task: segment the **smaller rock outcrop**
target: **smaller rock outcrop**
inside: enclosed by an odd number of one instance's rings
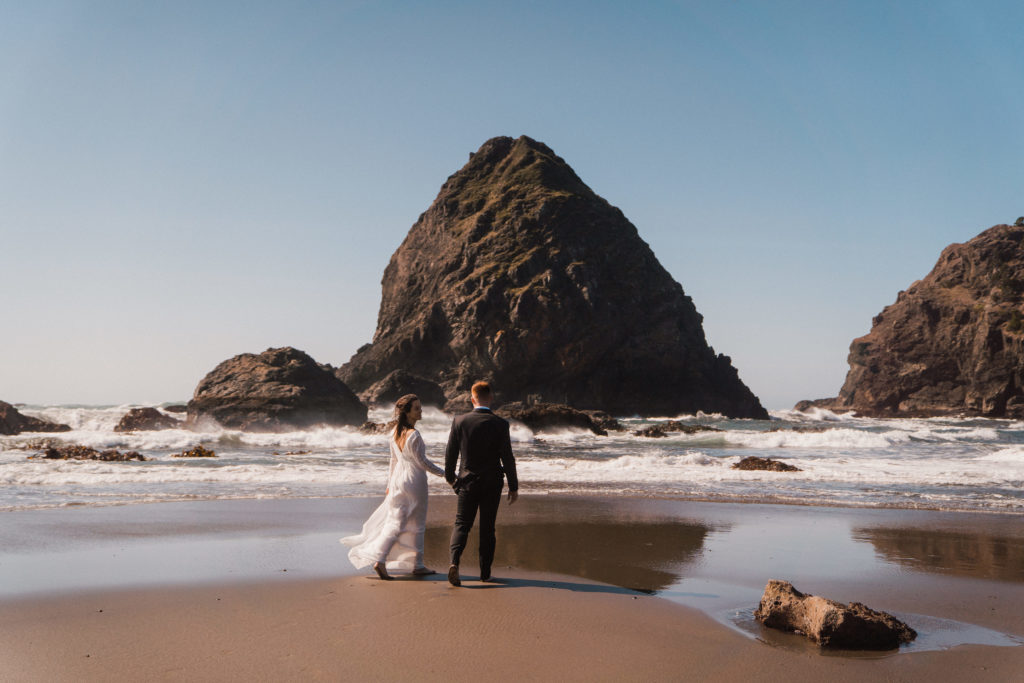
[[[590,416],[597,426],[607,431],[615,431],[617,432],[626,431],[619,421],[607,412],[599,410],[584,410],[583,412]]]
[[[384,423],[379,423],[368,421],[359,427],[359,432],[363,434],[373,435],[378,434],[386,434],[391,432],[395,429],[396,421],[391,421]]]
[[[1024,226],[996,225],[963,244],[953,244],[944,249],[932,271],[897,294],[895,301],[873,318],[869,333],[850,342],[847,375],[837,397],[799,402],[794,409],[805,412],[815,408],[864,417],[929,417],[958,415],[1024,419]]]
[[[171,429],[181,426],[181,421],[163,414],[157,409],[150,407],[130,409],[114,428],[114,432],[153,431]]]
[[[873,610],[860,603],[852,602],[847,605],[821,597],[803,594],[786,581],[769,580],[754,617],[768,627],[803,634],[823,648],[858,650],[892,650],[915,639],[917,634],[911,627],[887,613]]]
[[[163,409],[165,412],[174,413],[187,413],[187,406],[175,404],[175,405],[164,406]]]
[[[388,374],[359,395],[362,401],[370,405],[392,404],[405,394],[416,394],[422,405],[427,406],[443,407],[447,403],[443,389],[436,383],[400,369]]]
[[[206,448],[201,445],[198,445],[193,448],[174,455],[173,457],[180,458],[210,458],[217,457],[214,451]]]
[[[88,460],[109,461],[146,461],[147,459],[136,451],[120,452],[114,449],[110,449],[102,451],[89,447],[80,445],[69,445],[46,449],[40,456],[30,456],[30,459]]]
[[[564,428],[574,428],[585,429],[601,436],[607,436],[607,431],[599,426],[591,416],[586,412],[578,410],[568,405],[540,402],[534,403],[512,402],[501,405],[495,412],[500,417],[521,422],[534,431],[540,431]]]
[[[634,436],[653,438],[665,438],[669,433],[676,432],[680,432],[686,434],[693,434],[701,432],[721,432],[721,429],[705,425],[695,424],[689,424],[674,420],[668,420],[633,432]]]
[[[803,470],[778,460],[753,456],[748,456],[743,458],[737,463],[732,465],[732,469],[740,470],[753,471],[798,472]]]
[[[367,409],[344,383],[302,351],[289,347],[269,349],[261,354],[242,354],[221,363],[200,382],[188,407],[188,422],[193,423],[206,415],[225,427],[247,431],[274,432],[311,428],[319,425],[340,426],[358,426],[367,420]]]
[[[15,407],[8,403],[0,401],[0,435],[15,435],[24,432],[64,432],[72,430],[69,425],[54,423],[23,415]]]

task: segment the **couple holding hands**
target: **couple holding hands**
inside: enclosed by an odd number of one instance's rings
[[[455,417],[445,451],[445,466],[443,470],[426,458],[424,441],[414,426],[422,416],[422,405],[414,394],[405,395],[396,402],[395,410],[397,423],[389,441],[391,454],[388,484],[385,499],[364,524],[361,533],[340,540],[351,548],[348,557],[357,570],[371,565],[381,579],[391,579],[387,568],[407,570],[416,576],[436,573],[423,565],[423,556],[428,494],[427,473],[443,476],[458,495],[455,525],[451,537],[448,581],[454,586],[462,585],[458,566],[470,532],[478,513],[480,518],[479,545],[481,582],[490,580],[495,547],[495,521],[506,475],[509,483],[508,502],[513,504],[518,498],[518,483],[509,432],[509,423],[491,412],[492,392],[488,382],[476,382],[470,390],[474,411]]]

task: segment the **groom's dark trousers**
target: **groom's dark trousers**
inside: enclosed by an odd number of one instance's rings
[[[495,551],[495,521],[506,476],[510,492],[518,489],[515,461],[512,453],[508,422],[484,408],[478,408],[472,412],[456,417],[453,423],[445,453],[445,478],[454,488],[458,496],[456,519],[451,539],[450,554],[451,564],[459,565],[468,537],[478,513],[480,520],[479,543],[480,569],[483,576],[489,575]]]

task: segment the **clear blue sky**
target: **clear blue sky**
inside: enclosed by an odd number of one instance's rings
[[[848,344],[869,330],[872,317],[933,266],[942,248],[1024,214],[1024,5],[1018,2],[346,2],[38,2],[0,3],[0,280],[4,302],[0,332],[0,401],[37,403],[148,403],[188,399],[202,375],[230,356],[285,344],[301,348],[323,363],[342,364],[374,333],[383,269],[412,224],[444,182],[490,136],[527,134],[552,146],[596,192],[623,210],[703,313],[709,343],[732,358],[742,377],[768,408],[787,408],[800,399],[835,395],[845,376]]]

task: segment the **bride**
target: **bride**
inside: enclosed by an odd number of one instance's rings
[[[397,401],[395,407],[396,426],[390,441],[390,469],[385,499],[364,524],[360,534],[340,539],[341,544],[351,546],[348,557],[357,570],[371,565],[381,579],[389,580],[388,568],[410,570],[413,575],[426,575],[436,573],[423,565],[424,537],[428,499],[427,472],[443,477],[445,472],[425,457],[425,445],[420,434],[413,426],[423,417],[421,403],[415,394],[407,394]]]

